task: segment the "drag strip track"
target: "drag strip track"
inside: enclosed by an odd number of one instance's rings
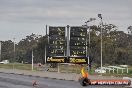
[[[73,87],[75,84],[79,86],[79,88],[81,87],[79,83],[74,81],[69,81],[61,80],[46,78],[37,77],[27,76],[22,75],[8,74],[0,73],[0,88],[33,88],[32,83],[33,80],[36,80],[38,84],[38,88],[77,88],[77,86]]]
[[[72,81],[60,80],[47,78],[37,77],[30,76],[18,75],[14,74],[0,73],[0,88],[124,88],[126,87],[118,86],[89,86],[83,87],[78,83],[80,82]],[[36,80],[38,84],[36,87],[33,87],[32,85],[32,81],[35,80]]]

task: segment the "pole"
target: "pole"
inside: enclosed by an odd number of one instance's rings
[[[87,37],[86,35],[86,57],[88,57],[88,49],[87,44],[88,46],[87,40],[88,42]],[[85,22],[86,24],[86,31],[88,29],[87,22]],[[87,33],[88,35],[88,30]]]
[[[47,47],[47,43],[45,44],[45,65],[47,60],[46,57],[47,52],[46,52],[47,49],[46,48]],[[47,35],[47,25],[46,25],[46,37],[48,41],[48,35]],[[47,42],[49,42],[47,41]]]
[[[58,62],[58,73],[60,73],[60,64]]]
[[[67,25],[67,51],[66,56],[67,54],[67,61],[68,59],[68,58],[70,55],[69,42],[70,36],[69,32],[70,34],[69,29],[69,25]],[[67,64],[66,72],[68,73],[68,66]]]
[[[67,59],[70,54],[69,43],[70,34],[69,33],[69,25],[67,25]]]
[[[101,70],[102,68],[102,29],[103,23],[102,18],[102,14],[98,14],[98,16],[101,20]]]
[[[0,42],[0,62],[1,60],[1,40]]]
[[[89,50],[88,63],[88,71],[90,71],[90,51],[91,53],[90,46],[90,39],[91,41],[90,37],[91,39],[90,34],[90,25],[89,27]]]
[[[90,43],[91,39],[90,34],[90,25],[89,28],[89,61],[90,59]]]
[[[89,57],[88,54],[90,53],[88,52],[88,43],[87,42],[88,41],[87,39],[88,39],[86,36],[86,57],[88,57],[88,71],[89,71]],[[89,21],[85,22],[86,23],[87,34],[88,34],[88,24],[87,24]],[[89,43],[89,46],[90,46],[90,43]],[[89,37],[89,39],[91,38]],[[90,32],[90,30],[89,31]],[[91,34],[89,33],[89,34]],[[90,35],[89,35],[90,36]]]
[[[13,70],[15,66],[14,67],[15,63],[14,65],[15,61],[15,38],[13,38],[14,42],[14,54],[13,65]]]
[[[102,18],[101,20],[101,70],[102,68]]]
[[[15,38],[13,38],[14,42],[14,60],[15,58]]]
[[[90,32],[90,25],[89,27],[89,33],[87,32],[89,36],[89,39],[88,43],[89,41],[89,46],[87,46],[87,37],[86,40],[86,55],[88,58],[88,72],[89,70],[90,66],[89,68],[90,60],[89,62],[90,58],[90,54],[91,50],[90,49],[90,43],[91,39],[90,35],[91,37]],[[86,23],[93,21],[97,19],[93,18],[90,18],[89,20],[85,22],[86,24],[86,27],[88,31],[88,24]],[[88,50],[89,47],[89,52]]]
[[[33,70],[33,61],[34,63],[33,56],[34,58],[33,53],[33,48],[32,51],[32,72]]]

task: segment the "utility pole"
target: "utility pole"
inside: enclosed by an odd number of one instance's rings
[[[33,57],[34,59],[33,52],[33,48],[32,51],[32,72],[33,70],[33,61],[34,63]]]
[[[15,38],[13,38],[14,42],[14,59],[13,62],[15,59]]]
[[[102,14],[98,14],[98,16],[101,20],[101,28],[100,26],[101,30],[101,70],[102,68],[102,29],[103,23],[102,18]]]
[[[86,57],[88,57],[88,69],[89,71],[89,66],[90,60],[89,62],[90,56],[89,58],[90,54],[90,44],[91,38],[90,31],[90,26],[88,26],[88,23],[93,21],[97,19],[93,18],[90,18],[89,20],[85,22],[86,24],[86,28],[89,29],[88,33],[89,37],[88,36],[89,40],[88,38],[89,41],[88,42],[89,46],[87,46],[87,37],[86,40]],[[89,47],[89,51],[88,53],[88,49]]]
[[[12,62],[13,62],[13,68],[14,70],[14,66],[15,58],[15,38],[13,38],[14,42],[14,58]]]

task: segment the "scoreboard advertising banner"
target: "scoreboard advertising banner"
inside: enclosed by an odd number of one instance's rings
[[[47,56],[47,63],[66,63],[67,61],[67,57],[55,57]]]
[[[65,57],[59,57],[61,56],[55,57],[47,56],[47,61],[45,62],[50,63],[68,63],[81,64],[87,64],[88,62],[88,58],[86,57],[67,57],[69,58]]]
[[[87,64],[88,62],[88,58],[86,57],[69,57],[67,61],[69,63],[82,64]]]

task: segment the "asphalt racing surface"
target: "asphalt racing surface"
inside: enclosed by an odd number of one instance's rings
[[[37,77],[36,75],[36,77],[30,76],[19,75],[13,74],[4,73],[0,73],[0,88],[125,88],[127,87],[117,86],[92,86],[94,85],[90,86],[83,87],[78,83],[80,82],[72,81],[60,80],[48,78]],[[38,85],[34,86],[32,86],[32,82],[35,80],[36,81]]]

